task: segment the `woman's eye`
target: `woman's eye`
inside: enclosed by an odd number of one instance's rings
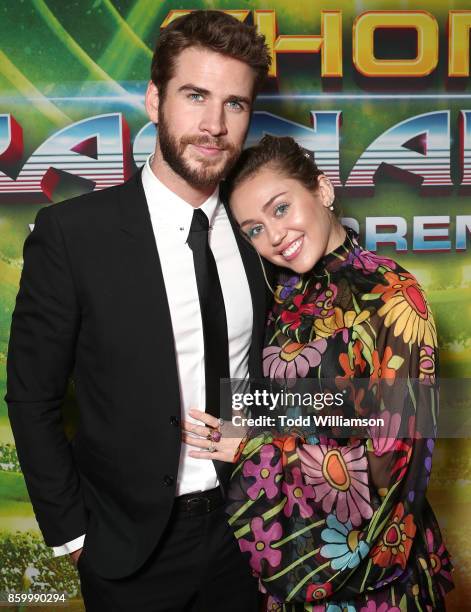
[[[196,101],[198,102],[202,100],[203,98],[202,94],[196,93],[190,93],[188,97],[189,97],[190,100]]]
[[[263,230],[263,226],[261,225],[256,225],[249,229],[247,233],[248,238],[251,240],[259,235]]]
[[[285,203],[280,203],[275,206],[274,211],[275,216],[280,217],[284,215],[287,211],[289,207],[289,204]]]

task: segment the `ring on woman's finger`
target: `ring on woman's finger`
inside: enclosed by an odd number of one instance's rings
[[[213,443],[212,441],[208,447],[208,451],[211,453],[215,452],[217,450]]]
[[[220,441],[222,437],[222,435],[219,429],[212,429],[211,433],[211,437],[212,441],[216,442],[216,443]]]
[[[222,435],[219,429],[210,427],[210,432],[207,434],[206,439],[213,441],[211,442],[216,442],[216,443],[220,441],[222,437]]]

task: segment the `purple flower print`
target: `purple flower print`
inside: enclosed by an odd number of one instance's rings
[[[369,427],[369,432],[375,455],[380,456],[394,449],[401,422],[401,415],[398,413],[391,414],[387,409],[378,414],[384,420],[384,425],[374,425]]]
[[[367,606],[362,607],[359,612],[401,612],[400,608],[396,606],[390,606],[388,602],[384,602],[378,605],[374,601],[371,600],[367,602]]]
[[[435,351],[433,347],[425,345],[420,348],[419,359],[419,381],[425,384],[429,385],[433,385],[435,382]]]
[[[448,552],[443,542],[440,541],[438,537],[435,542],[433,531],[427,527],[426,532],[427,547],[429,554],[430,566],[428,571],[433,575],[437,574],[442,577],[448,582],[452,582],[452,577],[451,572],[452,568]],[[440,589],[444,595],[443,585],[439,582]]]
[[[288,379],[303,378],[307,376],[310,368],[316,367],[320,364],[321,358],[327,347],[327,341],[323,338],[304,344],[293,342],[289,342],[282,347],[278,346],[272,346],[266,347],[263,351],[263,376],[273,379]]]
[[[353,251],[350,252],[347,261],[347,263],[352,265],[355,268],[361,270],[366,274],[375,273],[380,266],[384,266],[393,270],[396,269],[396,264],[393,260],[384,257],[380,257],[373,253],[365,250],[358,246],[356,246]]]
[[[296,287],[300,280],[300,276],[294,275],[284,280],[280,286],[279,296],[282,300],[286,300]]]
[[[304,483],[301,471],[298,467],[294,467],[291,472],[292,478],[292,483],[289,483],[285,480],[282,485],[282,491],[287,495],[287,501],[283,509],[286,516],[291,516],[293,512],[294,507],[298,506],[299,512],[301,517],[306,518],[312,516],[313,512],[313,508],[307,503],[309,499],[314,499],[315,495],[312,486],[306,485]]]
[[[305,482],[313,485],[316,502],[322,502],[322,508],[324,512],[329,513],[335,508],[337,518],[342,524],[350,520],[354,526],[360,525],[363,519],[370,519],[373,513],[370,503],[370,492],[368,486],[368,465],[364,445],[359,441],[353,445],[340,447],[335,441],[329,440],[328,445],[320,444],[313,446],[304,444],[299,447],[297,453],[301,463],[301,468],[305,476]]]
[[[434,439],[430,438],[428,439],[427,440],[427,449],[429,453],[425,459],[424,463],[427,471],[429,477],[431,475],[430,474],[432,466],[432,456],[435,444]]]
[[[261,490],[264,490],[268,499],[272,499],[277,495],[279,488],[275,481],[277,475],[281,474],[281,461],[279,457],[275,465],[272,465],[272,461],[275,454],[275,446],[266,444],[262,446],[259,454],[260,458],[260,462],[256,463],[250,460],[245,462],[243,468],[243,475],[246,477],[255,477],[255,482],[248,488],[247,493],[250,498],[256,500]]]
[[[251,530],[255,539],[252,542],[244,538],[239,539],[239,546],[242,553],[247,551],[251,553],[250,564],[253,570],[259,574],[261,573],[261,562],[264,558],[273,569],[280,564],[282,556],[281,551],[271,548],[271,543],[280,539],[283,531],[280,523],[276,522],[264,532],[263,526],[263,519],[260,517],[254,517],[251,522]]]

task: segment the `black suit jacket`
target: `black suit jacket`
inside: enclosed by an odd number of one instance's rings
[[[34,228],[24,244],[24,265],[12,321],[7,364],[7,394],[5,398],[20,461],[35,514],[47,545],[57,546],[86,533],[83,553],[98,574],[108,578],[125,577],[142,565],[157,544],[167,522],[173,503],[181,443],[179,386],[171,321],[158,252],[139,172],[126,183],[39,210]],[[241,236],[232,221],[251,291],[254,321],[248,368],[252,377],[261,377],[261,354],[267,294],[257,254]],[[61,409],[69,377],[73,376],[80,418],[76,436],[70,443],[64,433]],[[223,486],[226,482],[232,465],[218,463],[216,467]]]

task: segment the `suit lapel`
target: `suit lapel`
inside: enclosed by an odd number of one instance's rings
[[[124,268],[123,273],[130,275],[130,284],[140,295],[140,311],[131,314],[138,319],[135,323],[145,326],[148,337],[146,341],[149,358],[149,374],[162,382],[168,391],[165,403],[170,414],[180,414],[181,410],[179,394],[174,392],[179,386],[173,331],[169,307],[160,260],[148,207],[142,183],[141,170],[121,186],[119,203],[120,213],[120,224],[122,251],[119,257]]]

